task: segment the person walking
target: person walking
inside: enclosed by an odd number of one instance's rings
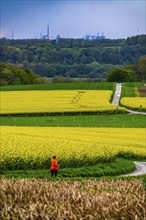
[[[51,173],[52,178],[55,174],[55,178],[57,176],[59,165],[57,161],[56,156],[53,156],[51,162],[51,169],[50,167]]]

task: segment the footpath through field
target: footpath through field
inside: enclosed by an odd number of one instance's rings
[[[146,115],[146,112],[141,112],[130,110],[125,110],[128,112],[132,114],[139,114]]]
[[[117,83],[116,88],[116,89],[112,102],[113,105],[114,103],[117,107],[119,104],[119,102],[121,94],[122,87],[122,83]],[[139,114],[146,115],[146,112],[143,112],[135,111],[127,109],[126,111],[132,114]],[[146,84],[144,84],[145,85],[146,87]]]
[[[134,163],[136,167],[136,171],[133,172],[129,174],[123,175],[121,176],[132,176],[145,175],[146,173],[146,162],[134,162]],[[121,94],[122,83],[121,85],[121,83],[117,83],[116,88],[115,94],[113,99],[112,104],[114,104],[118,106]],[[146,115],[146,113],[142,112],[132,111],[133,110],[128,110],[126,111],[132,114],[141,114]]]
[[[123,175],[121,176],[135,176],[142,175],[146,175],[146,162],[134,162],[134,163],[136,167],[136,171],[133,172],[129,174]]]
[[[116,89],[113,99],[112,104],[114,104],[118,106],[120,98],[121,93],[121,89],[122,85],[121,83],[117,83],[116,88]]]

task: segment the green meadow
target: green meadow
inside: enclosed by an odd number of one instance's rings
[[[123,127],[128,128],[142,128],[146,127],[146,116],[144,115],[123,114],[99,114],[97,115],[68,115],[64,116],[60,115],[55,116],[42,116],[26,117],[15,116],[17,117],[7,116],[1,116],[0,118],[0,122],[2,126],[35,126],[56,127],[107,127],[112,128],[116,127],[119,128]]]

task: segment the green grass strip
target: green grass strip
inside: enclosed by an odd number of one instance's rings
[[[120,127],[129,128],[145,128],[146,126],[146,120],[145,115],[122,114],[102,114],[98,115],[74,115],[70,116],[66,115],[66,116],[62,115],[54,116],[44,116],[24,117],[19,117],[5,116],[1,116],[0,119],[0,124],[3,126],[26,126],[57,127],[106,127],[113,128],[111,127],[122,128]]]
[[[133,171],[135,170],[135,166],[133,162],[129,160],[122,158],[115,158],[113,161],[104,163],[99,163],[93,166],[82,167],[78,168],[60,168],[59,171],[57,178],[64,178],[85,177],[93,177],[110,176],[114,176],[132,172]],[[51,177],[49,167],[48,169],[36,170],[1,170],[0,173],[2,178],[35,178],[48,179],[52,179]]]
[[[122,85],[121,98],[124,97],[135,97],[139,96],[138,87],[144,86],[144,82],[125,82],[127,83],[122,83]]]
[[[23,85],[5,86],[0,87],[0,91],[18,91],[35,90],[113,90],[113,88],[115,83],[111,82],[76,82],[74,83],[57,83],[41,84]]]

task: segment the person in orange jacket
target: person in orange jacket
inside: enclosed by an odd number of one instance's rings
[[[57,161],[56,156],[53,156],[51,162],[51,169],[50,167],[51,173],[52,178],[55,174],[55,178],[57,176],[59,165]]]

